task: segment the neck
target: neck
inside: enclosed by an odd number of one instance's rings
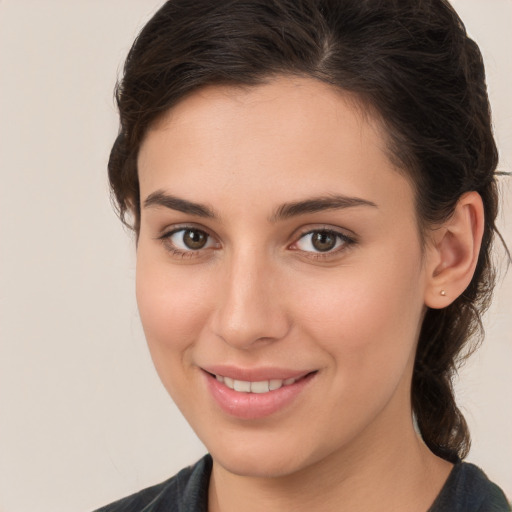
[[[289,475],[273,478],[242,476],[231,473],[214,461],[209,491],[209,512],[254,512],[264,510],[270,512],[286,510],[327,512],[345,510],[353,512],[392,510],[398,512],[424,511],[428,509],[441,489],[451,469],[452,465],[433,455],[415,433],[410,416],[401,420],[406,423],[398,426],[395,415],[385,443],[382,438],[382,428],[364,433],[346,447],[311,465]]]

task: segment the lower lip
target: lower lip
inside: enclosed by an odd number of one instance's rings
[[[299,395],[315,376],[315,373],[311,373],[294,383],[266,393],[248,393],[238,392],[227,387],[210,374],[205,372],[208,387],[215,401],[224,412],[236,418],[250,420],[264,418],[273,414],[285,408],[293,402],[295,398]]]

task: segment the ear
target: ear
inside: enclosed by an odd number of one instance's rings
[[[465,194],[460,198],[451,217],[447,221],[431,230],[426,256],[427,284],[425,291],[425,305],[431,308],[439,309],[447,306],[463,293],[471,281],[477,264],[484,228],[484,213],[482,200],[479,194],[473,191]]]

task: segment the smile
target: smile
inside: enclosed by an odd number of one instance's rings
[[[238,380],[220,375],[214,375],[217,381],[224,384],[227,387],[238,392],[247,393],[255,393],[262,394],[277,390],[284,386],[288,386],[293,384],[302,377],[283,379],[275,379],[251,382],[249,381]]]
[[[305,372],[266,370],[243,371],[230,368],[224,371],[220,368],[215,371],[207,371],[203,370],[203,374],[206,378],[206,386],[214,402],[226,414],[232,417],[245,420],[263,419],[289,407],[296,403],[300,403],[298,399],[312,383],[319,371]],[[283,378],[276,378],[280,372]],[[228,372],[230,376],[222,375]]]

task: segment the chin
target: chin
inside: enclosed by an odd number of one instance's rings
[[[233,453],[217,455],[212,453],[215,462],[231,473],[240,476],[255,478],[274,478],[285,477],[302,469],[303,465],[293,457],[287,457],[280,453],[276,453],[272,455],[259,453],[238,453],[235,449]]]
[[[266,431],[262,436],[248,437],[237,440],[237,436],[231,436],[227,433],[223,435],[224,442],[218,443],[219,439],[210,445],[206,444],[215,462],[230,473],[242,476],[256,478],[276,478],[288,476],[304,469],[315,462],[318,457],[308,451],[307,446],[297,440],[293,441],[293,437],[286,439]]]

